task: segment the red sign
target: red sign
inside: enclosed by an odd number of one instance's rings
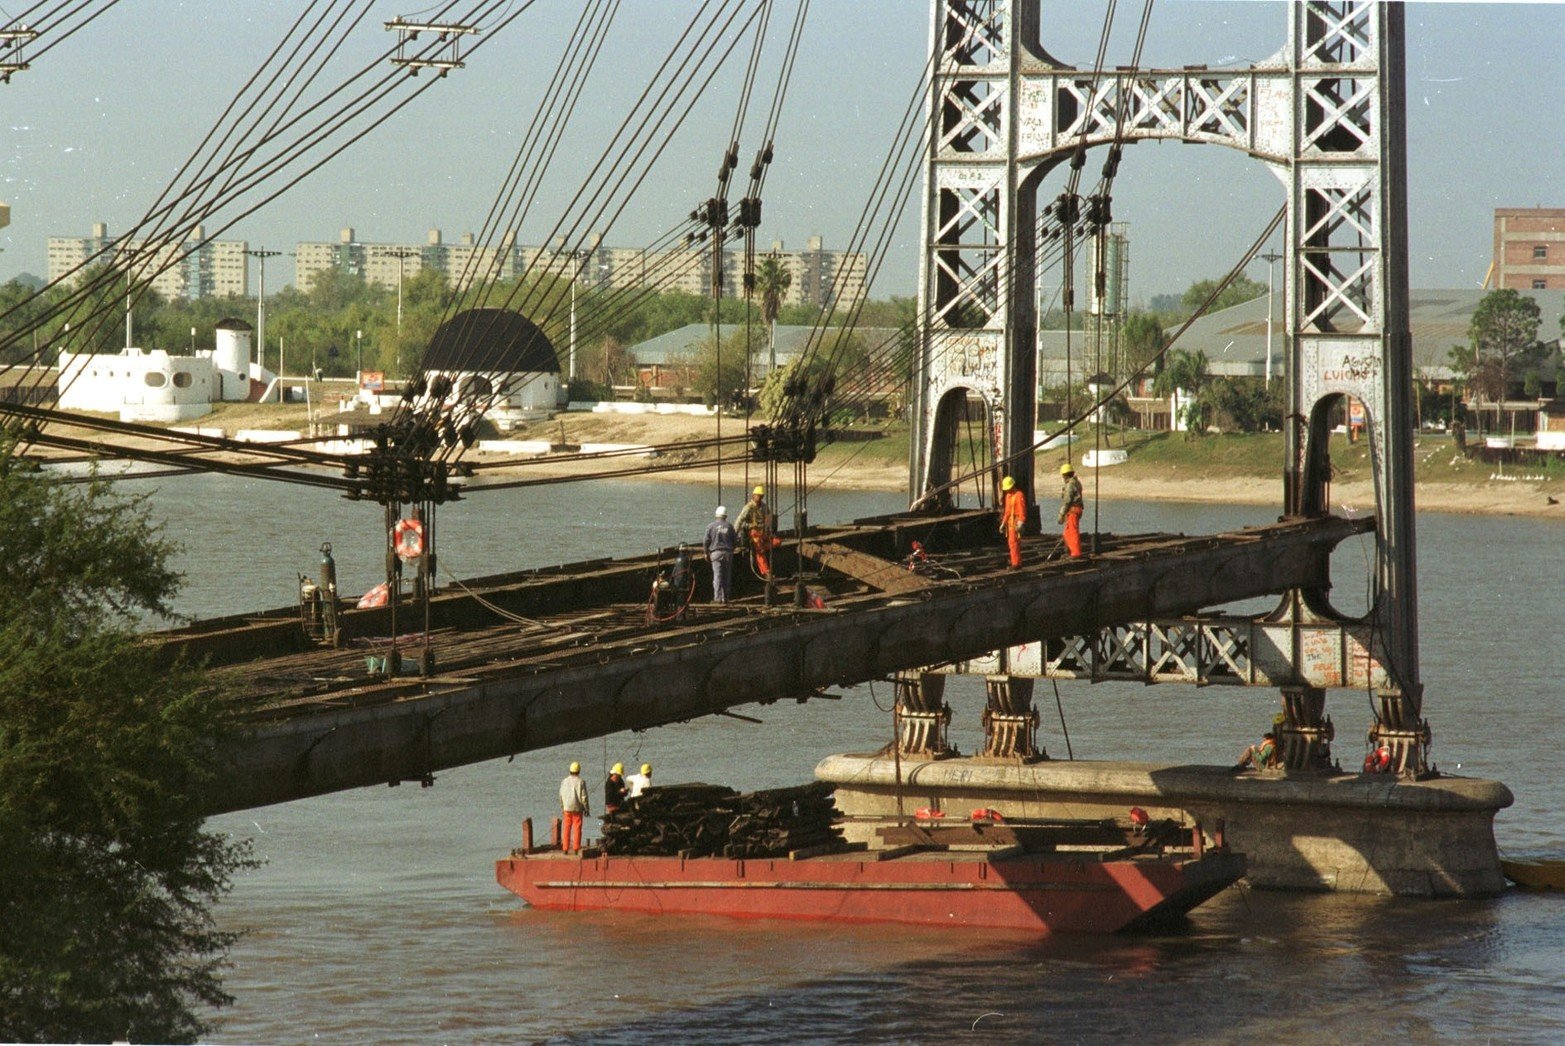
[[[360,388],[368,391],[379,392],[383,390],[385,377],[384,372],[376,371],[361,372],[360,381]]]

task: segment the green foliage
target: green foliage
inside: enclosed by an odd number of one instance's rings
[[[1137,310],[1129,313],[1124,323],[1122,333],[1126,370],[1133,373],[1151,364],[1166,345],[1167,339],[1161,319],[1155,314]]]
[[[180,577],[167,564],[174,547],[148,519],[143,502],[116,497],[104,481],[65,487],[29,472],[0,445],[0,553],[9,568],[0,574],[0,599],[9,610],[0,620],[0,927],[0,1040],[191,1041],[208,1031],[197,1013],[229,1002],[218,977],[234,935],[216,929],[209,909],[229,888],[231,874],[252,864],[245,846],[204,831],[197,796],[215,770],[214,752],[223,735],[221,699],[188,667],[162,665],[131,631],[137,614],[165,614]]]
[[[760,260],[755,266],[755,292],[759,296],[763,320],[767,323],[774,322],[780,314],[783,299],[792,283],[792,275],[776,255],[768,255]]]
[[[1223,290],[1206,310],[1207,315],[1267,294],[1267,286],[1240,274]],[[1206,279],[1192,284],[1180,298],[1186,316],[1195,312],[1213,292],[1220,281],[1216,279]]]
[[[1154,380],[1153,390],[1155,395],[1164,396],[1169,395],[1179,388],[1198,393],[1209,377],[1209,362],[1204,351],[1191,352],[1183,349],[1171,349],[1165,358],[1163,367]]]
[[[1535,374],[1546,352],[1537,339],[1541,323],[1541,311],[1536,301],[1511,289],[1499,289],[1489,293],[1481,299],[1470,321],[1468,346],[1453,346],[1450,356],[1453,368],[1464,375],[1468,388],[1488,400],[1497,402],[1507,397],[1514,382]]]
[[[693,373],[693,388],[708,405],[721,404],[728,407],[743,395],[756,353],[765,349],[765,332],[758,328],[739,327],[722,338],[720,354],[717,340],[709,335],[697,346],[691,359],[684,361]]]
[[[1274,382],[1269,389],[1261,378],[1244,377],[1240,378],[1218,377],[1210,380],[1201,388],[1200,401],[1212,418],[1214,424],[1222,430],[1249,433],[1281,428],[1284,411],[1284,382]]]

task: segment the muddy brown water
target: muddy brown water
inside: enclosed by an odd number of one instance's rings
[[[266,866],[242,876],[218,913],[224,926],[245,929],[225,982],[238,1001],[219,1015],[218,1042],[522,1042],[933,1041],[974,1034],[1001,1041],[1099,1041],[1149,1037],[1182,1041],[1362,1040],[1555,1042],[1565,1038],[1565,896],[1512,893],[1491,901],[1425,901],[1230,890],[1199,910],[1180,932],[1158,936],[1047,939],[928,930],[533,911],[494,884],[492,860],[517,842],[523,815],[546,820],[565,762],[579,758],[595,780],[614,762],[655,764],[654,779],[720,782],[748,789],[802,782],[829,752],[877,747],[889,736],[889,692],[860,686],[839,702],[750,708],[765,725],[715,718],[442,772],[434,786],[365,789],[217,818],[213,826],[252,839]],[[1502,852],[1565,857],[1559,680],[1565,676],[1564,525],[1545,520],[1424,514],[1419,523],[1423,669],[1437,762],[1444,770],[1505,780],[1518,800],[1496,823]],[[183,611],[204,616],[288,603],[299,572],[314,574],[319,542],[333,541],[345,592],[371,586],[381,544],[379,508],[253,481],[202,476],[157,481],[152,508],[186,546]],[[456,577],[636,551],[700,536],[716,499],[708,486],[622,482],[476,494],[440,514],[443,567]],[[1277,698],[1262,690],[1072,684],[1059,690],[1076,756],[1227,763],[1269,723]],[[1101,507],[1105,530],[1205,532],[1274,518],[1269,508],[1115,502]],[[1343,763],[1357,762],[1371,713],[1365,694],[1337,692],[1329,699]],[[811,499],[812,520],[831,522],[901,507],[895,494],[818,493]],[[953,684],[954,741],[970,752],[978,739],[981,686]],[[1338,603],[1362,608],[1367,543],[1338,551]],[[1044,743],[1057,759],[1066,755],[1051,689],[1040,688]],[[737,476],[725,492],[732,508],[742,500]]]

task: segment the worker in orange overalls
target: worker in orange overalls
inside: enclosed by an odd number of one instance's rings
[[[1026,493],[1018,487],[1013,477],[1007,475],[1001,480],[1002,502],[1002,511],[999,531],[1006,535],[1009,549],[1009,564],[1011,569],[1019,569],[1022,563],[1020,535],[1027,517]]]
[[[562,830],[561,849],[566,853],[580,852],[582,846],[582,829],[584,816],[590,814],[590,806],[585,784],[580,775],[581,767],[579,762],[574,761],[569,764],[568,775],[561,781],[560,796],[562,812]]]
[[[1080,524],[1083,513],[1083,493],[1081,483],[1070,463],[1066,462],[1059,468],[1063,483],[1058,521],[1064,526],[1063,539],[1070,556],[1076,558],[1082,555]]]
[[[754,557],[757,573],[763,578],[771,578],[769,558],[771,551],[783,543],[774,535],[773,516],[765,502],[765,488],[757,485],[753,490],[751,499],[746,502],[735,522],[735,528],[747,541]]]

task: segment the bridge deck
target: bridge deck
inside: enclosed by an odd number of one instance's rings
[[[669,555],[593,562],[469,581],[430,600],[430,638],[438,666],[432,675],[385,679],[369,675],[364,658],[388,652],[392,618],[386,609],[344,613],[345,649],[312,646],[304,639],[294,607],[212,621],[155,636],[168,651],[204,657],[233,701],[244,730],[209,809],[239,809],[351,787],[422,777],[439,769],[613,732],[697,717],[764,697],[805,697],[825,686],[854,684],[900,671],[979,655],[995,648],[1152,615],[1179,614],[1251,597],[1327,583],[1326,556],[1342,538],[1372,528],[1372,521],[1298,520],[1208,537],[1148,535],[1107,539],[1089,560],[1059,559],[1054,536],[1029,541],[1023,569],[1007,571],[991,513],[961,513],[939,518],[898,517],[812,531],[803,551],[810,588],[827,594],[826,609],[795,609],[785,589],[782,606],[766,606],[755,577],[739,578],[739,601],[723,607],[699,603],[688,621],[647,624],[645,598],[655,571]],[[899,562],[915,538],[929,550],[939,576],[912,576]],[[403,656],[413,656],[423,643],[404,628],[412,612],[404,606],[398,632]],[[779,571],[790,574],[796,561],[791,547],[780,556]]]

